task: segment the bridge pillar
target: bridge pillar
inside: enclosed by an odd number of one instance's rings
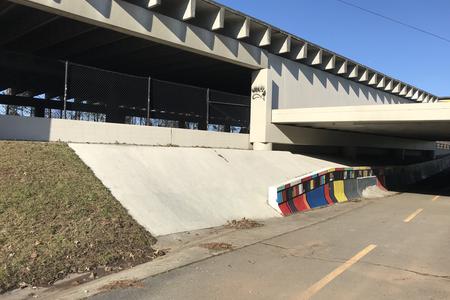
[[[272,89],[269,81],[270,79],[270,69],[262,69],[253,73],[252,78],[251,101],[250,131],[250,142],[253,143],[254,150],[272,150],[272,145],[268,139],[268,127],[271,122],[272,110]]]
[[[260,151],[271,151],[273,147],[273,145],[274,144],[270,143],[254,142],[253,145],[253,150]]]

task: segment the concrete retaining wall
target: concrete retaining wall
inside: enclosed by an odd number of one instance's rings
[[[384,181],[387,188],[391,189],[395,189],[399,188],[419,182],[439,173],[444,171],[450,168],[450,155],[442,158],[434,160],[416,164],[404,166],[387,167],[382,170],[383,172],[379,178]]]
[[[67,120],[61,119],[31,118],[12,116],[0,116],[0,139],[7,140],[55,141],[79,143],[131,144],[140,145],[165,146],[196,147],[242,149],[250,149],[249,134],[237,134],[183,129],[142,126],[95,122]]]

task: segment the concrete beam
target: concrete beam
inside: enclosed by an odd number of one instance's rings
[[[273,143],[301,145],[306,145],[341,146],[353,146],[360,147],[383,148],[432,150],[436,147],[434,142],[430,142],[396,137],[392,137],[340,131],[301,127],[285,125],[273,125],[270,135],[271,135],[268,140]],[[386,105],[378,105],[382,106]]]
[[[313,65],[318,65],[322,64],[323,58],[323,50],[321,49],[314,50],[310,49],[308,53],[308,59],[307,57],[308,64]]]
[[[336,65],[336,57],[337,56],[333,55],[329,57],[328,57],[324,63],[325,63],[324,68],[326,70],[331,70],[335,69]]]
[[[359,82],[365,82],[369,80],[369,70],[367,69],[365,69],[360,75],[358,79]]]
[[[250,20],[247,16],[247,18],[245,18],[240,26],[239,32],[238,33],[236,37],[238,39],[244,39],[249,37],[250,35]]]
[[[348,61],[346,60],[342,61],[341,62],[336,64],[337,73],[336,71],[336,73],[340,75],[346,74],[348,70]]]
[[[149,8],[153,8],[157,7],[161,5],[161,1],[163,0],[148,0],[147,7]]]
[[[299,45],[293,46],[292,53],[293,53],[293,57],[295,60],[299,60],[306,59],[307,57],[308,48],[308,44],[306,43],[304,43]]]
[[[185,20],[189,20],[195,18],[196,14],[196,10],[197,0],[186,0],[184,1],[180,1],[181,6],[180,7],[181,11],[182,9],[183,15],[182,20],[187,21]]]
[[[359,73],[359,67],[360,66],[356,65],[352,67],[351,66],[350,71],[348,75],[348,78],[352,79],[353,78],[357,78]]]
[[[273,50],[275,54],[283,54],[288,53],[291,51],[292,37],[288,35],[289,36],[282,36],[276,39],[277,40],[273,39],[272,43],[273,47]]]
[[[401,90],[399,94],[401,96],[406,96],[408,92],[408,86],[406,85],[404,85]]]
[[[368,81],[368,84],[374,86],[372,85],[377,85],[378,81],[378,75],[379,74],[375,73],[370,77],[369,83]]]
[[[418,100],[419,96],[419,90],[415,90],[413,96],[412,95],[412,100]]]
[[[437,104],[427,104],[418,103],[414,104],[380,105],[343,106],[331,107],[319,107],[288,109],[282,109],[272,110],[272,116],[271,120],[273,124],[282,125],[291,125],[318,128],[332,130],[341,130],[350,132],[355,131],[368,134],[377,134],[395,137],[403,136],[408,138],[412,137],[431,141],[435,141],[450,136],[450,126],[450,107],[447,103]],[[395,126],[391,125],[395,122]]]
[[[418,100],[419,102],[423,102],[425,98],[425,94],[422,92],[420,92],[419,95]]]
[[[382,77],[378,83],[377,86],[377,88],[383,89],[385,87],[386,83],[386,78],[384,77]]]
[[[388,79],[384,88],[385,91],[392,91],[393,89],[393,80],[389,79],[389,81]]]
[[[405,97],[410,98],[412,98],[414,94],[414,89],[409,87],[409,88],[408,92]]]
[[[225,10],[225,8],[224,7],[220,7],[217,11],[215,15],[211,30],[214,31],[219,30],[224,28]]]
[[[401,83],[396,83],[393,88],[392,93],[397,94],[399,94],[401,91],[402,86]]]
[[[272,28],[268,27],[265,32],[263,37],[259,45],[260,46],[267,46],[271,44],[272,40]]]

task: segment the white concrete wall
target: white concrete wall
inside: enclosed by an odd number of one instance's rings
[[[241,150],[138,146],[114,145],[69,144],[82,160],[92,169],[95,174],[137,221],[155,235],[160,235],[224,225],[227,221],[244,218],[261,219],[281,216],[267,204],[267,187],[319,169],[341,166],[335,163],[300,155],[295,155],[289,152],[267,151],[262,152]]]
[[[249,134],[237,134],[218,132],[211,132],[194,130],[130,125],[69,120],[57,119],[31,118],[12,116],[0,116],[0,139],[7,140],[55,141],[82,143],[130,144],[141,145],[164,146],[197,147],[215,148],[250,149]]]
[[[268,54],[269,58],[269,84],[268,88],[272,89],[272,109],[278,109],[299,108],[312,107],[335,106],[368,105],[383,104],[417,103],[405,98],[388,93],[329,73],[294,61],[270,54]]]

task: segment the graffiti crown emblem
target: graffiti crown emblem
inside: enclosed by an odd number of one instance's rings
[[[264,86],[256,86],[252,88],[252,99],[255,100],[262,99],[260,100],[265,100],[266,92],[266,90]]]

